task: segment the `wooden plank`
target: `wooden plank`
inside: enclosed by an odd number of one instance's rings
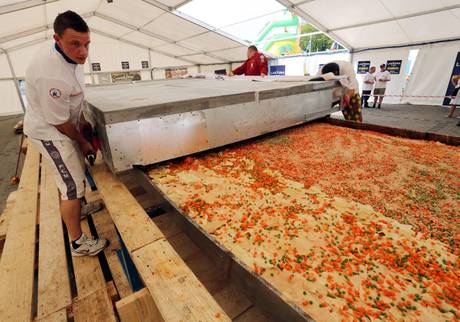
[[[167,240],[161,239],[138,250],[133,252],[133,260],[161,315],[165,321],[231,321],[222,309],[174,250]]]
[[[161,316],[147,288],[143,288],[127,297],[122,299],[116,303],[116,308],[121,322],[155,322],[164,321]]]
[[[87,296],[83,297],[83,298],[79,296],[74,305],[73,311],[74,313],[74,321],[77,322],[115,322],[116,318],[113,310],[112,303],[107,292],[105,288],[96,291]]]
[[[38,318],[43,317],[70,306],[72,302],[67,263],[63,233],[62,221],[59,209],[59,194],[51,170],[48,165],[42,164],[40,204],[40,225],[39,248],[38,292]]]
[[[40,161],[40,153],[32,146],[29,147],[22,173],[21,181],[18,188],[18,194],[22,202],[18,202],[10,221],[7,233],[8,238],[6,240],[0,263],[0,321],[30,321],[32,317],[32,308],[35,252],[36,224],[38,197],[38,188]]]
[[[159,239],[164,237],[162,233],[150,219],[143,209],[129,191],[108,169],[100,157],[98,162],[92,169],[92,173],[98,189],[115,224],[128,250],[132,252]]]
[[[73,264],[75,280],[76,280],[77,292],[79,298],[83,298],[92,294],[93,293],[102,289],[106,292],[106,282],[104,278],[102,270],[100,266],[98,256],[89,256],[73,257],[72,255],[72,260]],[[86,219],[81,222],[82,229],[84,234],[89,237],[91,233]]]
[[[64,309],[62,309],[49,315],[43,317],[36,320],[38,322],[66,322],[68,321],[67,316],[67,311],[64,307]]]
[[[92,218],[99,236],[103,236],[109,240],[110,244],[104,251],[116,288],[121,299],[133,293],[130,285],[119,259],[116,251],[121,249],[121,247],[115,227],[107,210],[104,209],[91,216]]]
[[[14,191],[9,194],[9,195],[6,202],[5,207],[1,215],[0,216],[0,240],[4,240],[6,236],[7,231],[9,222],[12,214],[14,211],[15,206],[16,202],[16,198],[18,191]]]

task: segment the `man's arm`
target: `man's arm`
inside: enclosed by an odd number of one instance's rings
[[[233,69],[232,74],[237,75],[241,75],[245,74],[246,70],[247,62],[246,60],[243,64],[234,70]]]
[[[43,110],[43,114],[47,122],[56,128],[62,133],[78,143],[84,156],[85,156],[92,150],[91,146],[84,138],[73,124],[69,121],[70,117],[70,94],[71,90],[67,84],[59,80],[53,79],[40,79],[38,82],[37,87],[39,91],[40,99],[40,104]]]
[[[268,63],[266,57],[262,54],[260,55],[259,56],[260,72],[262,76],[264,76],[268,75]]]
[[[65,123],[57,125],[54,125],[59,131],[71,139],[77,142],[79,145],[83,155],[85,156],[91,152],[95,153],[94,152],[93,149],[91,145],[83,136],[77,129],[74,124],[70,121],[66,121]]]

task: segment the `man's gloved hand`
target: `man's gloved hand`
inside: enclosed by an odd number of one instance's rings
[[[90,164],[90,165],[94,165],[95,160],[96,158],[96,154],[92,146],[88,141],[85,141],[80,143],[80,148],[84,157],[87,159]]]

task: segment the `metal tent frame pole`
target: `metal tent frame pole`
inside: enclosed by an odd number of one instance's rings
[[[26,110],[25,105],[25,103],[22,97],[17,77],[9,54],[7,50],[0,48],[0,52],[1,50],[6,56],[7,60],[10,70],[13,80],[21,105],[21,107],[23,111],[24,114]]]

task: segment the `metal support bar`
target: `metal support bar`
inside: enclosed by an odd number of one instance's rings
[[[4,50],[5,49],[0,48],[0,51],[2,51],[5,53],[9,66],[13,79],[13,81],[15,85],[17,93],[19,97],[22,109],[25,114],[25,103],[23,100],[20,90],[17,77],[16,76],[12,62],[10,57],[8,51]]]
[[[152,64],[151,53],[150,49],[148,49],[148,54],[149,68],[152,68]],[[152,72],[150,73],[151,79],[152,81],[153,79],[153,74]]]

